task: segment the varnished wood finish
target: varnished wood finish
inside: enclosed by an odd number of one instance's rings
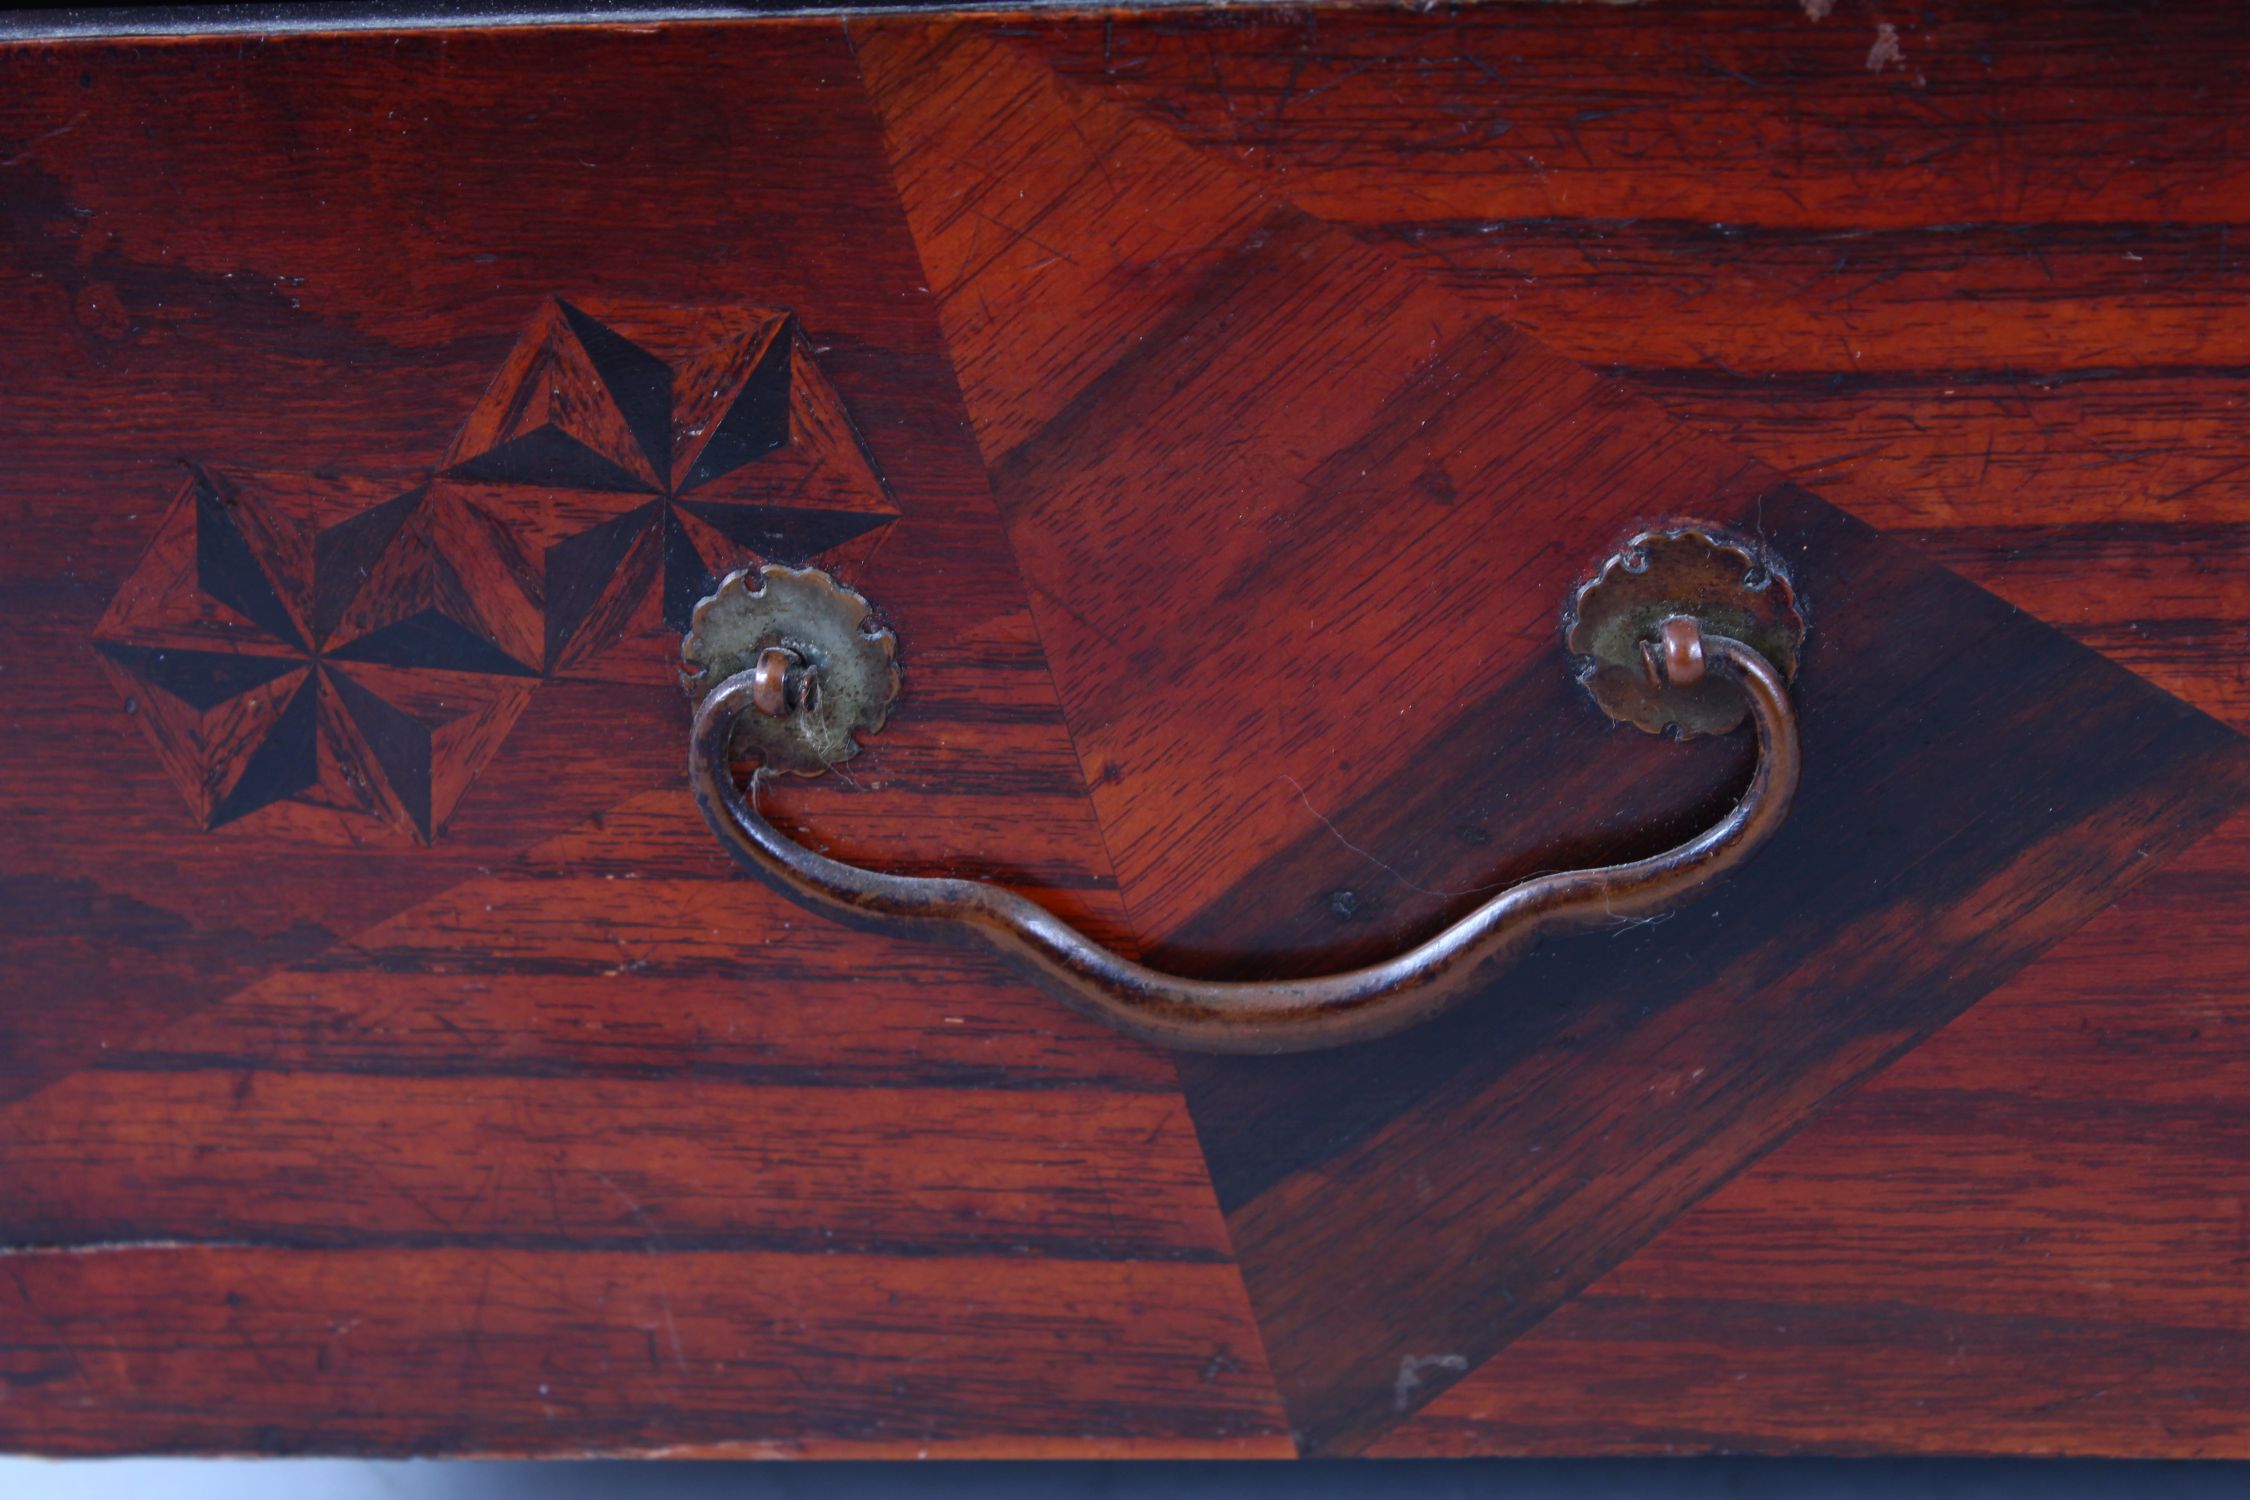
[[[1262,188],[1356,234],[1569,356],[1645,392],[1674,415],[1770,463],[2239,728],[2250,724],[2241,660],[2245,371],[2244,161],[2235,144],[2250,94],[2250,35],[2229,5],[1966,4],[1911,18],[1841,6],[1817,23],[1784,5],[1704,3],[1596,9],[1561,22],[1515,5],[1446,17],[1173,18],[1160,25],[1046,26],[1026,38],[1045,60],[1253,176]],[[1878,21],[1894,25],[1904,60],[1870,68]]]
[[[1254,190],[1124,116],[1038,75],[1009,42],[959,33],[862,44],[954,347],[981,351],[963,377],[1083,752],[1141,770],[1096,786],[1133,914],[1166,944],[1267,955],[1366,943],[1358,891],[1369,882],[1394,922],[1454,911],[1492,859],[1473,843],[1435,861],[1416,847],[1439,817],[1491,828],[1490,841],[1551,861],[1552,845],[1514,844],[1503,798],[1539,784],[1564,818],[1646,796],[1649,818],[1682,793],[1640,773],[1673,747],[1607,743],[1571,702],[1537,611],[1606,526],[1716,504],[1822,576],[1802,685],[1815,772],[1782,842],[1687,928],[1545,953],[1434,1031],[1348,1056],[1260,1064],[1184,1061],[1183,1073],[1294,1427],[1315,1450],[1353,1449],[1557,1305],[1674,1211],[1771,1144],[1827,1092],[1893,1057],[2100,904],[2142,862],[2140,833],[2153,824],[2189,839],[2242,794],[2244,765],[2232,735],[2166,708],[2146,688],[1757,469],[1689,439],[1645,409],[1304,217],[1253,213]],[[1281,718],[1225,713],[1220,695],[1311,614],[1323,639],[1414,661],[1408,692],[1339,670]],[[1286,475],[1309,469],[1300,489],[1263,481],[1287,533],[1220,532],[1243,556],[1229,577],[1210,543],[1245,472]],[[1243,409],[1250,370],[1350,369],[1316,387],[1335,410]],[[1227,248],[1202,277],[1142,276],[1135,224]],[[1161,659],[1208,658],[1185,722],[1121,689]],[[1125,587],[1142,570],[1178,593],[1213,579],[1169,635],[1142,622]],[[1084,246],[1064,267],[1042,258],[1030,234],[1085,215]],[[1022,155],[1061,165],[1050,200],[1025,202],[1013,164]],[[1347,562],[1370,511],[1412,545]],[[1511,608],[1524,627],[1460,650],[1464,625]],[[1261,827],[1294,825],[1292,846],[1237,874]],[[1046,427],[1018,436],[1034,385],[1057,407]],[[1128,477],[1153,471],[1176,510],[1149,509]],[[1223,452],[1228,468],[1167,466],[1161,451]],[[1157,732],[1187,743],[1180,758],[1129,755]],[[1324,822],[1303,829],[1307,783],[1335,798]],[[914,165],[945,159],[944,192],[922,197]],[[999,255],[976,253],[996,226],[1027,231]],[[1015,335],[1034,304],[1069,328]],[[1092,645],[1053,618],[1065,592]],[[1415,405],[1433,375],[1447,379],[1441,406]],[[1193,832],[1154,819],[1191,808],[1204,820]],[[1062,368],[1083,382],[1074,402],[1053,395]],[[1525,533],[1563,541],[1525,563]],[[1932,929],[1931,906],[1977,913]],[[958,262],[931,250],[962,225]],[[1558,515],[1534,485],[1576,498]],[[1418,715],[1424,695],[1462,707]]]
[[[2227,6],[1967,10],[1895,26],[1901,59],[1871,65],[1871,13],[1698,6],[811,19],[708,27],[0,48],[0,516],[0,874],[0,1444],[35,1451],[998,1453],[2047,1452],[2250,1455],[2250,1291],[2241,1260],[2245,651],[2240,294],[2245,27]],[[1314,973],[1424,936],[1498,881],[1674,843],[1740,791],[1748,747],[1612,730],[1566,675],[1556,625],[1568,589],[1641,524],[1688,514],[1753,530],[1788,560],[1809,604],[1803,800],[1782,838],[1722,891],[1668,919],[1558,943],[1427,1031],[1323,1058],[1173,1060],[1078,1018],[977,950],[835,926],[734,873],[690,805],[667,606],[751,521],[694,511],[701,429],[659,432],[645,381],[735,380],[686,333],[788,308],[823,396],[728,502],[882,512],[831,560],[900,634],[907,692],[844,784],[788,785],[764,806],[813,846],[879,869],[1001,880],[1125,951],[1205,976]],[[195,780],[180,733],[269,734],[282,706],[149,669],[192,604],[195,650],[274,658],[248,594],[202,576],[198,463],[224,516],[298,516],[277,557],[545,422],[609,466],[442,475],[340,642],[433,611],[532,671],[429,792],[345,816],[348,703],[314,785],[253,808]],[[597,599],[552,551],[594,525],[616,546]],[[326,657],[442,726],[441,694]],[[595,600],[598,647],[554,626],[562,597]]]
[[[97,664],[90,637],[179,486],[181,455],[251,471],[414,472],[439,463],[548,299],[793,308],[888,480],[901,520],[853,574],[918,648],[914,705],[852,769],[859,796],[819,798],[818,838],[860,858],[1001,877],[1127,946],[1101,839],[976,456],[845,37],[832,26],[753,29],[716,55],[705,31],[632,39],[592,32],[1,53],[8,121],[84,119],[6,169],[14,285],[2,364],[37,375],[9,405],[6,867],[12,883],[6,1079],[27,1114],[6,1127],[6,1444],[30,1449],[201,1448],[578,1451],[712,1443],[809,1451],[1287,1451],[1278,1410],[1168,1063],[1067,1014],[993,962],[840,933],[737,876],[686,799],[676,636],[648,616],[638,640],[548,673],[499,751],[434,838],[336,848],[253,817],[203,832]],[[616,69],[662,79],[660,108],[638,87],[589,109],[574,81]]]
[[[2207,923],[2206,913],[2243,902],[2250,829],[2239,817],[1988,996],[1958,1021],[1678,1221],[1645,1250],[1375,1446],[1379,1454],[1455,1453],[1486,1445],[1534,1452],[1732,1450],[2165,1454],[2238,1451],[2250,1338],[2242,1296],[2240,1212],[2210,1185],[2241,1180],[2245,1158],[2243,996],[2250,950],[2239,923]]]

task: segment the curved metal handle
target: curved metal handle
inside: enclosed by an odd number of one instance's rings
[[[727,751],[738,717],[775,692],[756,667],[730,675],[704,698],[695,716],[690,753],[691,786],[707,821],[737,860],[790,897],[852,917],[943,924],[963,928],[1028,964],[1077,1009],[1150,1041],[1203,1052],[1270,1053],[1310,1050],[1385,1035],[1432,1016],[1458,997],[1483,963],[1519,953],[1544,931],[1573,923],[1645,916],[1679,902],[1748,858],[1780,826],[1795,792],[1800,764],[1796,719],[1781,674],[1758,651],[1736,639],[1679,630],[1668,621],[1661,660],[1652,655],[1649,666],[1685,683],[1708,667],[1739,684],[1758,738],[1759,760],[1751,782],[1737,805],[1710,829],[1662,854],[1629,863],[1531,877],[1501,891],[1437,934],[1383,962],[1320,977],[1244,982],[1204,980],[1165,973],[1112,953],[1033,901],[980,881],[881,874],[830,859],[781,834],[755,807],[755,792],[772,768],[755,771],[747,795],[732,774]]]

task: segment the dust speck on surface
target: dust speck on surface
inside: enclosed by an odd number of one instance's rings
[[[1876,30],[1876,39],[1868,55],[1866,67],[1872,72],[1881,72],[1885,67],[1903,63],[1904,56],[1895,25],[1888,23],[1878,23]]]
[[[1424,1356],[1406,1356],[1402,1358],[1394,1390],[1394,1404],[1397,1411],[1406,1412],[1413,1403],[1413,1394],[1426,1384],[1423,1375],[1424,1370],[1441,1370],[1456,1374],[1467,1372],[1469,1362],[1466,1356],[1459,1354],[1439,1354]]]

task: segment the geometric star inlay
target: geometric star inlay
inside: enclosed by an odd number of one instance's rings
[[[779,308],[678,309],[601,304],[598,311],[557,298],[541,309],[440,466],[445,479],[553,496],[518,507],[544,510],[545,664],[551,669],[571,666],[618,638],[653,584],[661,621],[673,634],[686,630],[694,604],[746,558],[804,564],[859,559],[896,514],[886,486],[791,314]]]
[[[653,643],[648,670],[657,675],[692,607],[731,568],[767,561],[852,567],[897,516],[882,478],[787,310],[586,307],[550,299],[436,467],[397,481],[194,468],[94,633],[98,654],[200,822],[357,843],[382,835],[429,843],[509,733],[540,681],[590,670],[602,652],[630,638]]]

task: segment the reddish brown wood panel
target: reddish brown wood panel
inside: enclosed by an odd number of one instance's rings
[[[1231,1269],[1053,1261],[672,1251],[655,1247],[557,1256],[493,1249],[184,1252],[137,1248],[19,1257],[8,1268],[8,1344],[0,1359],[13,1390],[37,1392],[45,1424],[11,1441],[53,1452],[121,1446],[115,1430],[95,1424],[129,1390],[133,1449],[575,1455],[636,1450],[677,1455],[878,1457],[1276,1453],[1238,1323],[1223,1312],[1237,1287]],[[1157,1393],[1120,1385],[1122,1372],[1184,1368]]]
[[[8,1116],[11,1432],[14,1444],[62,1451],[255,1445],[273,1451],[593,1451],[681,1445],[780,1452],[1043,1451],[1284,1453],[1257,1342],[1168,1064],[1062,1012],[987,959],[833,930],[733,874],[689,806],[671,791],[636,797],[571,833],[18,1103]],[[889,998],[858,980],[870,970],[912,974]]]
[[[1364,960],[1463,907],[1482,876],[1553,866],[1564,830],[1513,807],[1536,796],[1599,857],[1644,852],[1739,779],[1740,746],[1703,746],[1703,757],[1598,729],[1553,661],[1553,610],[1575,574],[1640,516],[1700,514],[1752,527],[1800,571],[1820,624],[1801,685],[1813,771],[1782,843],[1688,919],[1543,953],[1425,1032],[1329,1058],[1185,1061],[1182,1071],[1295,1433],[1316,1452],[1355,1451],[1545,1315],[1842,1088],[1898,1055],[2237,803],[2250,773],[2238,737],[1728,452],[1340,232],[1266,200],[1254,181],[1049,72],[1011,35],[867,25],[859,47],[978,430],[1136,924],[1162,955],[1238,973]],[[1167,694],[1130,693],[1172,663],[1194,663]],[[1153,619],[1144,602],[1160,587],[1187,610]],[[1168,257],[1143,227],[1202,250]],[[1047,165],[1034,195],[1020,163]]]
[[[1906,66],[1867,69],[1868,19],[1844,12],[1816,25],[1785,8],[1694,7],[1589,17],[1568,28],[1500,8],[1440,26],[1113,26],[1100,39],[1059,27],[1032,42],[1067,73],[1247,170],[1269,191],[1333,219],[1570,355],[1629,382],[1680,416],[1784,467],[2154,680],[2241,725],[2245,617],[2235,587],[2243,500],[2238,226],[2246,204],[2233,151],[2250,42],[2228,7],[1975,9],[1898,21]],[[1903,1312],[1895,1328],[1871,1306],[1812,1359],[1784,1358],[1797,1399],[1761,1384],[1696,1431],[1680,1406],[1650,1417],[1651,1445],[1819,1445],[2233,1451],[2223,1389],[2240,1348],[2183,1334],[2183,1379],[2131,1378],[2151,1357],[2100,1319],[2054,1336],[1988,1334],[1973,1380],[1950,1380]],[[2230,1194],[2144,1212],[2122,1191],[2081,1197],[2076,1211],[2104,1276],[2169,1259],[2164,1223],[2180,1217],[2224,1235]],[[1495,1422],[1418,1425],[1397,1452],[1574,1444],[1563,1409],[1591,1394],[1580,1384],[1526,1426],[1467,1391],[1447,1412],[1492,1411]],[[2107,1342],[2121,1352],[2077,1392],[2103,1404],[2074,1425],[2076,1398],[2052,1409],[2048,1373]],[[2189,964],[2207,939],[2188,909],[2216,897],[2207,887],[2162,911],[2196,938],[2149,938]],[[1547,1391],[1542,1346],[1497,1366],[1490,1390]],[[2184,1180],[2238,1177],[2173,1136]],[[2208,1296],[2240,1299],[2240,1269],[2199,1262]],[[2225,1076],[2189,1066],[2185,1091],[2223,1110]],[[1729,1355],[1776,1335],[1747,1307]],[[1858,1357],[1883,1374],[1845,1390],[1827,1372]],[[1771,1225],[1806,1260],[1848,1254]],[[1981,1057],[1998,1087],[2020,1060],[1996,1047]],[[1947,1430],[1925,1415],[1939,1386],[1961,1421]],[[2033,970],[2055,985],[2078,960],[2069,950]],[[2120,1008],[2167,999],[2121,978]],[[1944,1269],[1907,1255],[1904,1288]],[[1886,1362],[1867,1353],[1895,1335],[1904,1351]],[[1878,1188],[1839,1180],[1838,1200]],[[1791,1415],[1761,1430],[1769,1404]]]
[[[2240,265],[2245,26],[2223,7],[1984,9],[1899,21],[1891,57],[1864,12],[1704,4],[1650,12],[1588,7],[828,19],[662,28],[0,49],[0,368],[28,375],[0,415],[0,620],[0,944],[0,1446],[42,1450],[1212,1454],[1676,1451],[2246,1451],[2234,955],[2242,823],[2173,861],[2245,797]],[[1515,875],[1669,844],[1738,789],[1748,747],[1612,730],[1568,678],[1555,627],[1566,590],[1638,524],[1689,513],[1757,532],[1811,602],[1804,796],[1783,839],[1717,896],[1665,919],[1555,943],[1426,1032],[1326,1058],[1175,1061],[1076,1018],[981,951],[833,925],[733,873],[690,808],[675,661],[680,612],[737,561],[820,561],[868,592],[904,643],[907,695],[847,777],[779,788],[772,807],[815,846],[880,868],[1000,879],[1118,944],[1203,973],[1304,972],[1385,952]]]
[[[965,400],[1010,529],[1130,911],[1143,933],[1166,936],[1331,809],[1348,815],[1355,788],[1404,767],[1496,679],[1524,664],[1550,669],[1560,600],[1639,517],[1689,508],[1727,519],[1754,506],[1758,483],[1739,456],[1615,415],[1616,390],[1300,213],[1270,205],[1240,177],[1063,83],[1001,36],[863,25],[857,55],[887,127],[901,194],[960,370]],[[1490,851],[1456,848],[1424,884],[1457,887],[1492,879]],[[1707,796],[1737,770],[1739,745],[1698,746]],[[1442,889],[1398,913],[1411,922],[1440,908]],[[1638,764],[1659,775],[1680,757],[1640,753]],[[1047,165],[1033,197],[1022,164]],[[1164,692],[1127,690],[1155,677]]]
[[[936,585],[949,568],[1005,580],[1010,568],[972,452],[957,441],[951,381],[926,310],[898,295],[919,279],[840,41],[823,29],[767,35],[765,77],[737,106],[771,121],[754,141],[735,131],[733,110],[639,118],[634,102],[561,108],[547,70],[607,54],[616,37],[556,38],[527,50],[508,38],[427,37],[380,45],[380,67],[349,42],[6,50],[10,120],[85,119],[9,160],[8,251],[21,276],[9,328],[9,366],[36,374],[4,419],[12,453],[10,593],[22,615],[10,638],[12,723],[85,726],[11,774],[8,871],[26,890],[27,1002],[8,1011],[10,1089],[32,1086],[145,1026],[321,948],[676,771],[679,706],[661,671],[662,629],[632,670],[551,673],[438,840],[354,859],[235,824],[191,840],[157,755],[114,711],[135,696],[89,670],[95,622],[127,586],[191,460],[240,472],[379,476],[396,494],[433,469],[549,296],[618,294],[684,308],[788,306],[827,348],[821,358],[915,523],[886,543],[887,565]],[[803,199],[816,182],[827,233],[852,225],[854,263],[790,251],[789,237],[737,214],[736,195],[783,206]],[[1020,607],[1020,591],[992,584],[942,606],[951,631]],[[723,86],[711,64],[685,68],[670,86],[683,101]],[[422,170],[440,141],[457,166],[436,178]],[[91,984],[113,999],[102,1007],[67,1003]]]
[[[1169,1060],[1069,1015],[991,959],[838,930],[736,875],[684,797],[676,607],[745,557],[822,562],[872,592],[912,645],[912,698],[837,793],[792,787],[774,800],[826,847],[893,865],[1006,879],[1117,943],[1132,941],[845,39],[833,24],[665,34],[559,33],[0,50],[9,298],[0,365],[29,374],[7,412],[4,863],[12,888],[5,1023],[5,1446],[67,1452],[167,1449],[582,1451],[709,1445],[779,1451],[1284,1452],[1280,1418]],[[596,106],[576,97],[591,76],[635,81]],[[484,683],[527,697],[491,716]]]
[[[1587,1445],[1653,1452],[1759,1449],[2236,1456],[2249,1452],[2239,1417],[2250,1401],[2250,1288],[2241,1197],[2211,1187],[2242,1182],[2250,1144],[2240,1099],[2250,1062],[2250,933],[2206,914],[2250,896],[2250,826],[2237,819],[1987,997],[1966,1015],[1672,1226],[1651,1245],[1385,1440],[1381,1453],[1574,1452]]]
[[[1625,380],[1686,421],[1784,469],[1873,524],[1909,532],[1950,564],[2239,727],[2250,722],[2239,651],[2250,613],[2222,584],[2240,572],[2246,376],[2241,226],[2250,204],[2238,139],[2250,100],[2250,37],[2235,6],[1974,5],[1909,15],[1841,5],[1817,21],[1790,5],[1708,3],[1611,9],[1558,19],[1509,5],[1422,16],[1194,18],[1039,28],[1025,39],[1063,71],[1255,176],[1263,188],[1357,234],[1574,358]],[[1879,23],[1894,28],[1902,58],[1870,66]]]

